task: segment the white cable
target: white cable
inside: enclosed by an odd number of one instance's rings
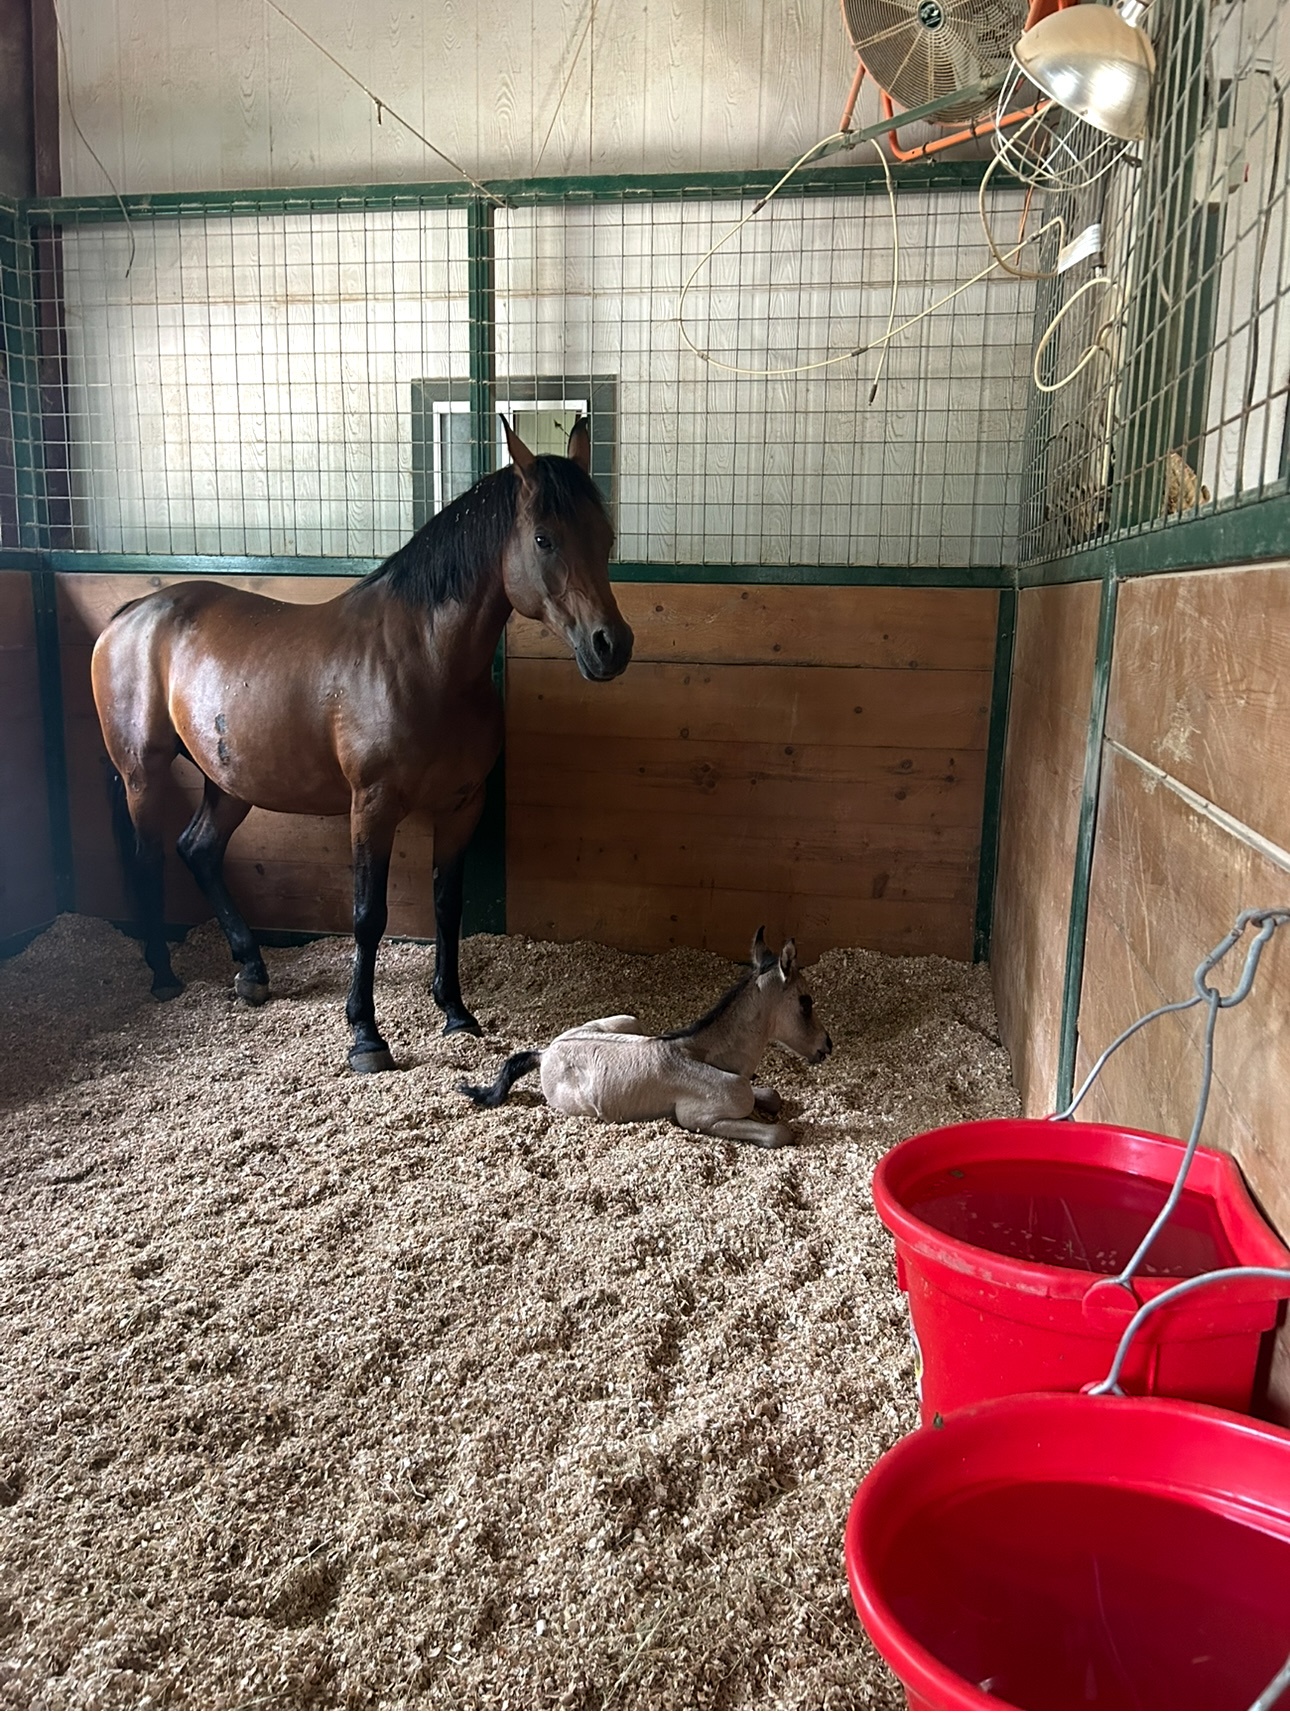
[[[890,168],[877,142],[873,142],[884,168],[893,228],[893,277],[892,300],[887,330],[882,336],[846,352],[808,364],[765,369],[729,363],[698,347],[686,332],[683,318],[685,301],[701,268],[769,202],[795,172],[823,147],[848,135],[838,132],[812,146],[740,220],[709,248],[687,277],[678,302],[677,322],[682,342],[702,363],[726,373],[760,379],[772,379],[815,372],[859,357],[881,345],[885,350],[891,339],[913,327],[993,272],[998,266],[1007,266],[993,257],[986,267],[899,325],[893,327],[899,247],[894,188]],[[1010,258],[1057,226],[1064,232],[1061,217],[1055,217],[999,256]],[[881,363],[873,384],[876,392]]]
[[[1076,378],[1098,353],[1106,354],[1106,349],[1101,343],[1102,335],[1112,326],[1124,305],[1118,306],[1114,312],[1099,328],[1092,341],[1077,364],[1061,379],[1050,384],[1040,380],[1039,368],[1042,358],[1052,337],[1067,314],[1086,292],[1095,287],[1114,287],[1118,292],[1120,283],[1113,277],[1106,275],[1094,275],[1075,291],[1053,317],[1036,347],[1032,367],[1032,379],[1035,386],[1041,393],[1050,394],[1060,391]]]

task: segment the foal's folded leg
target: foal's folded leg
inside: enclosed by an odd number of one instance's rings
[[[712,1068],[707,1068],[701,1088],[678,1097],[674,1111],[677,1124],[688,1130],[766,1148],[778,1148],[793,1142],[793,1133],[786,1124],[753,1119],[754,1088],[749,1080]]]

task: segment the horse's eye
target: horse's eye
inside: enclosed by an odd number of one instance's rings
[[[800,997],[800,1007],[802,1012],[805,1017],[809,1018],[812,1014],[813,1002],[811,996],[805,994]]]
[[[544,553],[553,551],[554,545],[552,539],[544,533],[539,532],[535,534],[534,541],[537,548]]]

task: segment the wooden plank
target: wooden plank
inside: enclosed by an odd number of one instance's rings
[[[35,650],[35,637],[30,574],[24,571],[0,570],[0,649]]]
[[[1021,591],[1020,596],[1001,817],[999,865],[992,944],[992,976],[1001,1034],[1012,1058],[1013,1072],[1027,1114],[1049,1111],[1055,1092],[1067,933],[1097,629],[1099,591],[1092,583]]]
[[[1121,591],[1108,714],[1108,734],[1279,844],[1290,847],[1290,733],[1286,688],[1290,683],[1290,560],[1247,568],[1127,581]]]
[[[778,820],[744,826],[724,818],[716,824],[700,816],[668,824],[627,811],[605,812],[586,828],[571,826],[564,810],[529,807],[508,826],[508,854],[511,877],[631,881],[651,885],[844,898],[970,902],[975,886],[979,841],[970,831],[957,829],[860,827],[831,820],[813,822]]]
[[[822,668],[771,670],[755,667],[640,663],[609,685],[587,685],[571,662],[523,659],[508,662],[508,700],[515,712],[511,723],[542,735],[580,735],[591,731],[607,737],[677,737],[704,744],[719,740],[740,740],[758,743],[985,748],[991,685],[989,672],[951,671],[917,674],[904,670]]]
[[[635,635],[634,662],[680,662],[719,664],[818,665],[926,670],[991,668],[994,656],[998,593],[993,590],[639,584],[618,584],[613,592]],[[510,658],[568,659],[568,645],[537,622],[514,616],[507,629],[507,653]]]
[[[631,950],[662,951],[674,946],[710,948],[732,958],[745,958],[751,935],[763,921],[772,940],[791,933],[797,937],[803,960],[809,962],[830,947],[860,945],[896,955],[935,953],[961,960],[971,957],[972,905],[799,896],[762,889],[752,892],[638,885],[630,882],[598,882],[594,887],[575,880],[512,876],[508,889],[508,931],[544,939],[597,941]]]
[[[88,639],[91,644],[115,612],[126,603],[177,583],[194,581],[188,574],[58,573],[56,580],[59,622],[64,644]],[[332,600],[357,580],[325,577],[295,577],[272,575],[203,577],[196,581],[215,582],[260,594],[275,600],[314,603]]]
[[[762,744],[723,740],[700,746],[681,739],[605,739],[599,735],[555,741],[519,727],[507,733],[507,799],[512,815],[525,805],[557,805],[583,818],[609,809],[630,809],[650,818],[729,817],[747,821],[769,815],[786,817],[851,814],[859,821],[889,824],[916,823],[981,831],[985,753],[973,750]]]
[[[1129,760],[1107,752],[1090,902],[1090,929],[1080,1020],[1080,1069],[1122,1028],[1150,1007],[1191,994],[1193,969],[1247,906],[1283,903],[1290,895],[1290,875],[1154,782]],[[1260,1202],[1285,1235],[1290,1232],[1290,1126],[1284,1097],[1290,1078],[1290,1034],[1283,1027],[1290,1004],[1290,935],[1283,931],[1266,951],[1250,1000],[1223,1014],[1218,1026],[1214,1093],[1204,1139],[1234,1152]],[[1198,1018],[1149,1026],[1118,1053],[1087,1106],[1090,1118],[1109,1118],[1185,1136],[1190,1124],[1199,1073]],[[1226,991],[1239,975],[1239,958],[1233,954],[1218,970],[1214,980]]]

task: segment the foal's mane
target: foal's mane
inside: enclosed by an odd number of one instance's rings
[[[759,963],[753,966],[703,1015],[691,1024],[662,1034],[663,1040],[684,1040],[696,1035],[716,1022],[733,1006],[735,1002],[760,975],[776,963],[776,957],[772,952]]]
[[[360,582],[362,587],[379,585],[413,605],[426,608],[467,600],[483,572],[496,566],[516,523],[521,481],[513,465],[486,476],[424,524],[400,549]],[[537,491],[533,516],[572,524],[588,503],[607,516],[604,502],[594,482],[572,459],[554,455],[538,455],[530,468]]]

